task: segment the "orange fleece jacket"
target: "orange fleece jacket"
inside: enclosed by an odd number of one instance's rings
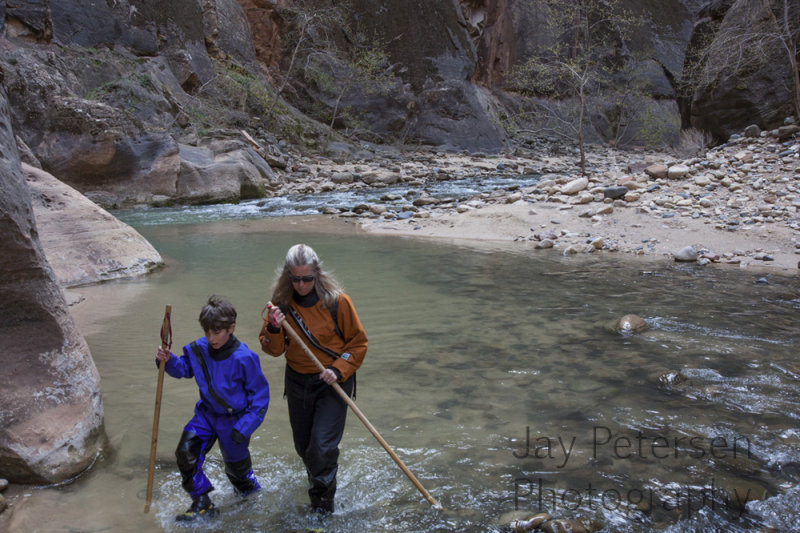
[[[361,365],[366,354],[368,342],[366,334],[350,298],[345,293],[340,292],[337,317],[337,322],[344,338],[339,337],[336,333],[330,311],[319,301],[311,307],[301,307],[292,301],[292,307],[298,312],[308,328],[321,344],[339,354],[349,353],[349,356],[335,359],[314,347],[306,338],[291,316],[287,314],[287,322],[298,334],[312,352],[326,368],[333,366],[341,375],[341,381],[347,380]],[[289,367],[295,371],[304,374],[319,373],[318,369],[301,347],[292,342],[282,329],[277,333],[272,333],[267,330],[268,321],[264,321],[259,337],[262,348],[265,352],[275,357],[285,354]]]

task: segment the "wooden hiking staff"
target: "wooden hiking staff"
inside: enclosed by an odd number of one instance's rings
[[[166,361],[160,361],[159,366],[155,404],[152,434],[150,456],[149,460],[145,507],[143,512],[148,513],[151,505],[155,462],[158,434],[161,402]],[[165,312],[160,333],[162,349],[170,350],[172,341],[171,320],[171,305],[166,305]]]
[[[412,482],[419,491],[432,506],[441,511],[443,508],[428,492],[410,470],[406,466],[360,410],[354,402],[341,387],[338,383],[335,382],[331,385],[342,398],[400,468]],[[282,324],[294,341],[299,344],[321,373],[325,368],[294,329],[289,324],[285,318]],[[271,301],[267,306],[272,306]]]

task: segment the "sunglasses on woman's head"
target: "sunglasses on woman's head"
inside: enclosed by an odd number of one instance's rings
[[[292,283],[297,283],[301,281],[308,283],[312,282],[314,279],[314,275],[299,276],[291,275],[290,274],[289,278]]]

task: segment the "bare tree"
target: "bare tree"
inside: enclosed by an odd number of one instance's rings
[[[638,21],[616,1],[576,0],[541,0],[542,13],[552,41],[549,45],[539,47],[527,60],[513,69],[510,78],[510,88],[530,97],[528,109],[509,117],[518,134],[522,124],[537,123],[536,128],[527,133],[547,134],[569,139],[576,139],[579,147],[581,173],[586,173],[585,128],[587,124],[587,111],[593,96],[601,95],[614,85],[610,78],[623,71],[626,61],[626,40]]]
[[[343,100],[346,95],[356,95],[366,98],[375,94],[387,94],[396,80],[384,43],[378,37],[363,32],[351,31],[346,27],[342,29],[346,38],[347,46],[315,51],[307,56],[304,66],[304,75],[307,80],[311,80],[324,92],[335,96],[329,109],[322,110],[320,114],[329,115],[329,125],[332,130],[340,119],[345,118],[352,123],[358,123],[357,113],[354,108],[343,108]]]
[[[696,86],[713,86],[723,77],[737,78],[785,57],[791,81],[792,105],[796,116],[800,116],[800,73],[798,69],[798,55],[800,51],[800,3],[795,0],[741,0],[737,6],[743,14],[737,17],[725,17],[708,40],[695,53],[692,67],[684,73],[685,81],[692,88]]]
[[[787,56],[791,71],[793,88],[795,115],[800,118],[800,68],[798,68],[798,57],[800,53],[800,5],[797,1],[783,0],[782,19],[779,23],[780,29],[779,38],[787,53]]]
[[[292,51],[288,65],[283,73],[273,73],[274,77],[281,79],[280,84],[276,87],[273,101],[269,109],[271,113],[287,86],[296,80],[295,76],[296,66],[299,58],[307,58],[313,54],[327,51],[335,48],[334,41],[330,34],[337,32],[344,24],[340,10],[334,6],[323,7],[312,1],[296,0],[285,3],[280,10],[283,17],[289,21],[290,25],[297,33],[289,36],[289,43],[293,42]]]

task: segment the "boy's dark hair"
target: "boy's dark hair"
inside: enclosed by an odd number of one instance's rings
[[[201,311],[199,316],[199,320],[204,332],[212,330],[219,330],[226,329],[236,323],[237,312],[231,303],[224,297],[216,295],[211,295],[206,304]]]

